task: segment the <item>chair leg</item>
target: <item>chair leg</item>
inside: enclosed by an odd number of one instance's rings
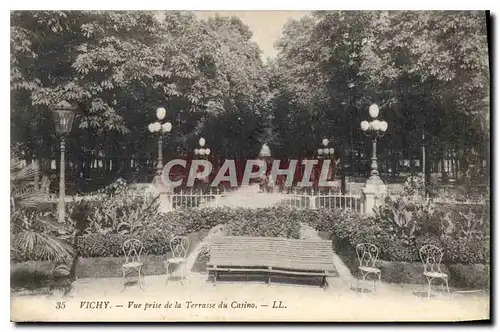
[[[450,294],[450,292],[448,284],[448,278],[444,278],[445,281],[448,294]]]
[[[214,271],[213,282],[213,286],[217,285],[216,284],[217,276],[217,272]]]
[[[123,287],[122,292],[125,290],[126,286],[125,281],[126,273],[125,268],[122,268],[123,277],[122,280]]]
[[[166,272],[165,285],[169,284],[168,283],[169,277],[169,272],[168,267],[169,269],[169,263],[167,262],[165,262],[165,268]]]
[[[324,276],[322,282],[322,286],[325,291],[329,288],[329,285],[328,280],[326,276]]]
[[[191,282],[190,278],[187,277],[190,276],[190,270],[189,270],[187,265],[187,261],[186,261],[184,266],[185,270],[185,277],[188,284],[192,283]]]
[[[432,278],[428,278],[427,276],[428,286],[428,296],[429,300],[431,296],[431,288]]]
[[[357,290],[360,290],[360,277],[361,271],[358,271],[357,284],[356,286]]]
[[[366,278],[366,274],[362,272],[361,271],[363,284],[365,283]],[[361,288],[362,292],[363,294],[364,292],[364,288]]]
[[[186,259],[184,264],[186,265],[184,265],[185,271],[185,277],[188,284],[192,283],[191,282],[191,279],[189,278],[190,276],[190,269],[187,263],[187,259]]]
[[[142,289],[140,290],[144,290],[143,277],[141,274],[142,267],[141,266],[137,268],[138,275],[139,287]]]

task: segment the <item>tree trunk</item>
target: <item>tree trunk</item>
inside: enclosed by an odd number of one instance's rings
[[[35,156],[35,158],[34,162],[36,166],[35,170],[34,179],[34,189],[37,193],[39,191],[40,177],[40,165],[38,160],[38,156]]]

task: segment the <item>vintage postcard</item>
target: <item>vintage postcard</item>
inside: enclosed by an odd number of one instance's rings
[[[490,20],[488,11],[40,11],[10,11],[10,91],[11,95],[10,242],[11,316],[13,322],[151,322],[240,321],[393,322],[490,320],[490,71],[489,64]]]

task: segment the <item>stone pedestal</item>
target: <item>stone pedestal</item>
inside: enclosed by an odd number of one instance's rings
[[[165,213],[173,210],[172,194],[169,192],[160,192],[159,197],[160,195],[160,199],[159,212]]]
[[[173,202],[172,200],[173,188],[167,186],[155,177],[155,178],[151,187],[151,194],[159,196],[159,212],[165,213],[173,210]]]
[[[367,181],[363,190],[363,213],[367,215],[375,215],[374,209],[381,205],[387,193],[387,189],[385,185],[378,175],[372,175]]]

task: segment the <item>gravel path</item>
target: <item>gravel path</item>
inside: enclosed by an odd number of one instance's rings
[[[62,298],[60,294],[45,296],[11,296],[11,320],[68,321],[231,321],[339,321],[449,321],[479,319],[489,318],[489,295],[463,295],[439,296],[429,299],[413,295],[415,291],[421,290],[422,285],[390,285],[373,293],[358,294],[345,287],[332,287],[326,291],[319,287],[278,284],[269,285],[258,283],[219,283],[215,287],[202,275],[192,274],[184,284],[177,282],[169,282],[166,286],[164,276],[146,276],[144,291],[133,285],[123,291],[122,278],[79,279],[74,285],[77,291],[70,296]],[[107,309],[86,309],[87,301],[109,301]],[[234,308],[235,303],[256,305],[250,308]],[[202,307],[192,307],[192,303],[209,305],[215,303],[210,309]],[[58,302],[65,302],[65,309],[59,309],[55,307]],[[144,308],[146,304],[160,304],[160,307]],[[227,309],[218,306],[221,302],[228,304]],[[178,303],[180,307],[165,307],[169,303],[173,305]],[[139,307],[129,307],[131,302]],[[280,303],[282,307],[272,308]]]
[[[333,264],[339,276],[340,281],[342,284],[346,284],[350,285],[357,280],[351,275],[350,271],[346,265],[342,261],[334,251],[333,256],[334,256],[333,260]],[[312,239],[319,240],[321,239],[318,234],[317,231],[307,224],[301,223],[301,239]]]

